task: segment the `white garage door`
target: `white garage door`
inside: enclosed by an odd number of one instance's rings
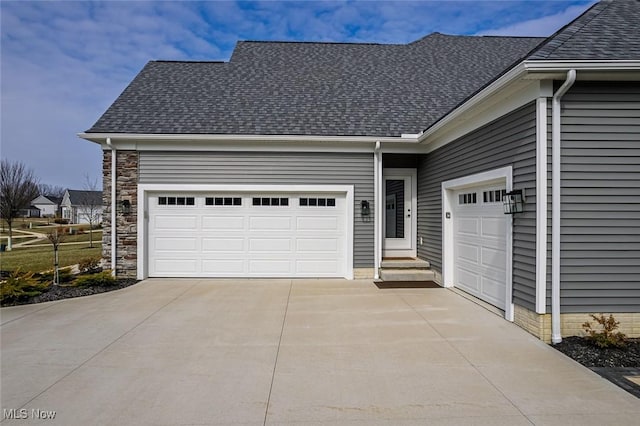
[[[491,187],[470,188],[456,192],[454,202],[456,206],[454,228],[455,286],[487,302],[504,310],[505,306],[506,276],[506,233],[507,219],[503,211],[502,198],[505,192],[504,187]]]
[[[149,248],[149,277],[345,277],[346,263],[346,194],[317,194],[263,193],[249,194],[203,193],[180,194],[174,193],[153,193],[148,198],[149,214],[148,236]]]

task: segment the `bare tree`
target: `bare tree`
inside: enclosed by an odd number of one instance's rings
[[[67,228],[59,228],[57,227],[47,233],[47,239],[52,243],[54,251],[54,285],[59,285],[59,258],[58,254],[59,250],[59,245],[66,239],[67,233]]]
[[[37,180],[32,170],[27,168],[22,162],[12,162],[6,159],[2,159],[0,163],[0,215],[7,223],[9,234],[7,248],[9,252],[12,248],[12,228],[13,220],[18,216],[21,209],[28,208],[31,201],[38,196]]]
[[[90,248],[93,248],[93,231],[94,225],[98,224],[102,214],[102,196],[98,189],[97,179],[92,179],[87,175],[85,173],[84,180],[84,189],[79,198],[78,216],[84,218],[89,224]]]
[[[61,186],[57,185],[53,185],[42,183],[38,184],[39,195],[52,196],[60,199],[64,196],[65,188]]]

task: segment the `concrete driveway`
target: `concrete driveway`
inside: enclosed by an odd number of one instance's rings
[[[1,389],[3,417],[27,417],[23,420],[5,420],[2,424],[120,425],[291,424],[541,425],[638,424],[640,401],[487,310],[446,289],[379,290],[369,281],[319,280],[205,280],[149,279],[136,286],[106,294],[37,305],[1,309],[2,376]],[[56,418],[46,421],[36,417],[51,416],[53,410]]]

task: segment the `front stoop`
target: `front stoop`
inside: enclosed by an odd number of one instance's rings
[[[421,259],[397,259],[391,258],[382,260],[380,271],[380,277],[381,281],[400,281],[404,282],[413,281],[433,281],[435,277],[434,272],[430,270],[430,263]]]

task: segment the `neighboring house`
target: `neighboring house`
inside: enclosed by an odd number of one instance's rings
[[[40,210],[41,217],[54,217],[60,214],[60,207],[62,200],[61,198],[49,195],[40,195],[30,203],[34,206]]]
[[[64,194],[61,204],[61,214],[63,219],[68,219],[70,223],[79,224],[88,224],[92,221],[94,225],[98,224],[102,222],[103,207],[102,202],[102,191],[73,190],[67,189]]]
[[[640,31],[640,3],[636,1],[602,1],[549,38],[449,36],[435,33],[407,45],[269,42],[238,42],[229,62],[149,62],[93,127],[79,136],[101,145],[104,151],[105,259],[121,276],[154,277],[320,277],[379,278],[383,257],[415,257],[428,261],[439,285],[458,288],[500,309],[504,316],[544,340],[579,333],[588,313],[614,313],[627,334],[640,336]],[[524,194],[523,212],[504,215],[504,202]]]

